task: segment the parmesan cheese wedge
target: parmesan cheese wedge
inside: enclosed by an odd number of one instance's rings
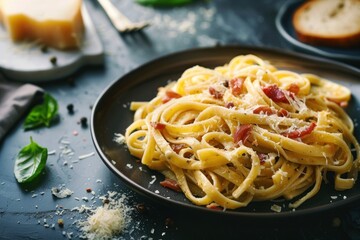
[[[80,48],[84,32],[84,26],[81,11],[82,0],[63,0],[59,1],[47,0],[0,0],[0,22],[2,22],[8,32],[11,39],[16,42],[21,41],[36,41],[42,44],[60,49]]]
[[[0,0],[0,23],[4,22],[3,21],[2,10],[2,6],[3,2],[2,4],[3,0]]]

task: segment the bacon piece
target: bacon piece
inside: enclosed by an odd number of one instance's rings
[[[209,87],[209,93],[216,99],[222,99],[223,97],[223,93],[222,93],[219,91],[218,91],[212,87]]]
[[[171,90],[167,90],[165,93],[164,97],[162,98],[162,102],[165,103],[166,103],[172,99],[176,98],[180,98],[183,97],[179,94]]]
[[[156,122],[152,122],[150,123],[152,127],[158,130],[163,130],[166,126],[167,125],[160,123]]]
[[[278,109],[277,115],[280,117],[285,117],[289,116],[289,115],[288,111],[282,108],[279,110]]]
[[[228,108],[233,108],[234,107],[234,103],[230,102],[229,102],[225,104],[225,107]]]
[[[174,152],[176,152],[178,155],[180,151],[181,150],[187,146],[184,144],[179,144],[171,143],[170,146]]]
[[[336,99],[335,101],[335,99],[327,98],[327,100],[328,100],[335,103],[341,107],[344,108],[348,106],[348,101],[340,101]]]
[[[166,188],[168,188],[178,192],[181,192],[181,189],[177,182],[177,181],[170,179],[165,179],[165,180],[160,182],[160,185]]]
[[[296,96],[300,90],[300,88],[297,84],[293,83],[289,86],[288,91],[294,93]]]
[[[206,204],[206,208],[213,210],[216,210],[219,211],[223,209],[218,205],[215,203],[211,203],[207,205]]]
[[[243,89],[243,84],[245,80],[245,78],[243,77],[239,77],[237,78],[232,79],[229,81],[229,85],[233,95],[236,96],[240,95],[242,93]]]
[[[243,142],[241,143],[245,143],[249,137],[252,129],[252,125],[250,124],[244,124],[237,127],[237,128],[234,134],[233,139],[234,137],[234,142],[237,143],[241,141]]]
[[[287,99],[285,94],[283,90],[279,89],[277,85],[271,85],[263,87],[262,88],[262,89],[266,96],[267,96],[275,102],[288,103],[289,103],[288,99]]]
[[[267,106],[260,106],[255,109],[253,111],[254,114],[260,114],[262,113],[268,115],[272,115],[276,113],[269,107]]]
[[[292,131],[289,131],[282,134],[283,135],[289,138],[295,139],[296,138],[301,138],[309,134],[315,129],[316,125],[315,121],[310,124],[310,126],[303,128]]]

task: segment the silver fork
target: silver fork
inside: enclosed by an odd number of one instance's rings
[[[112,4],[110,0],[98,0],[98,1],[108,16],[112,23],[119,32],[131,32],[138,31],[150,25],[148,22],[137,22],[135,23],[131,21],[124,15]]]

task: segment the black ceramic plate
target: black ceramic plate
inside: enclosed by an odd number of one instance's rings
[[[212,68],[229,62],[231,58],[243,54],[254,54],[269,61],[280,69],[286,69],[298,72],[307,72],[316,74],[347,86],[353,91],[353,97],[347,110],[357,124],[360,107],[358,96],[360,96],[360,71],[346,65],[303,55],[290,53],[284,53],[284,51],[250,47],[233,46],[229,47],[206,48],[190,50],[166,56],[150,62],[121,77],[107,88],[101,95],[94,106],[92,115],[91,124],[92,137],[97,150],[105,164],[118,176],[134,190],[160,202],[172,205],[185,207],[186,209],[210,212],[214,214],[232,215],[257,218],[299,216],[312,213],[321,212],[342,206],[360,199],[360,182],[351,190],[340,192],[334,191],[332,183],[322,185],[321,191],[313,198],[307,201],[295,211],[288,208],[288,202],[277,202],[271,201],[250,203],[247,207],[235,210],[217,211],[194,205],[186,199],[184,195],[167,189],[160,186],[159,181],[163,180],[162,175],[143,166],[129,153],[124,145],[120,145],[113,140],[115,133],[123,133],[133,119],[133,113],[129,109],[129,102],[134,101],[143,101],[152,99],[156,94],[159,87],[164,85],[170,80],[177,80],[183,71],[195,65],[199,65]],[[273,212],[270,208],[275,203],[284,207],[280,213]],[[360,135],[360,129],[356,128],[355,133],[358,139]]]
[[[290,43],[296,47],[302,50],[306,51],[310,53],[314,53],[319,55],[337,60],[341,60],[348,61],[352,63],[360,63],[360,47],[354,48],[338,48],[315,46],[311,45],[300,42],[297,38],[293,26],[292,22],[293,12],[305,1],[296,1],[294,2],[286,3],[279,11],[276,20],[276,26],[281,35]]]

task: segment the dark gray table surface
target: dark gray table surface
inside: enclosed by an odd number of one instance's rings
[[[139,33],[121,35],[115,30],[96,1],[85,1],[105,50],[104,66],[83,68],[71,77],[59,81],[43,83],[39,85],[54,96],[59,101],[59,122],[50,128],[44,128],[33,131],[24,131],[21,126],[23,119],[10,131],[0,145],[0,239],[66,239],[62,232],[73,232],[73,238],[77,239],[80,233],[73,222],[86,216],[69,210],[82,204],[91,205],[93,201],[85,202],[80,198],[88,195],[85,190],[89,187],[96,192],[96,196],[104,194],[108,191],[117,191],[126,195],[127,205],[134,207],[138,204],[143,204],[149,209],[145,214],[134,210],[131,214],[131,226],[118,238],[125,239],[294,239],[360,239],[360,224],[359,211],[355,206],[304,219],[291,219],[274,223],[271,219],[255,222],[248,222],[244,219],[228,218],[221,219],[213,216],[203,216],[172,207],[163,206],[131,190],[105,166],[96,152],[90,134],[90,127],[84,128],[79,124],[80,117],[85,117],[90,121],[91,109],[99,95],[108,85],[126,73],[146,62],[167,54],[198,47],[209,47],[217,45],[240,44],[255,46],[262,46],[290,51],[295,51],[290,44],[283,39],[275,27],[275,17],[285,0],[263,0],[259,1],[249,0],[222,0],[198,1],[193,4],[174,8],[154,8],[141,6],[130,0],[113,0],[114,4],[133,20],[151,20],[153,25]],[[21,148],[28,144],[30,136],[50,150],[56,150],[55,154],[49,156],[45,174],[39,183],[31,187],[24,187],[17,184],[13,174],[14,159]],[[69,199],[54,199],[49,189],[62,184],[75,192]],[[57,224],[56,205],[60,205],[67,209],[62,216],[65,222],[64,228],[59,228]],[[75,157],[60,156],[62,140],[69,142]],[[94,156],[76,162],[76,156],[94,152]],[[65,107],[69,104],[74,104],[75,113],[71,116]],[[55,229],[44,227],[44,219],[50,224],[55,223]],[[172,219],[173,224],[165,225],[168,218]],[[94,205],[100,206],[102,201],[98,200]],[[68,160],[68,165],[63,164],[64,160]],[[79,202],[74,198],[79,196]]]

